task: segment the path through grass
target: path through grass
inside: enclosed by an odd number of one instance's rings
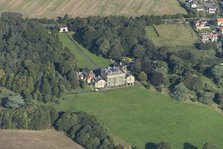
[[[109,64],[112,62],[108,59],[105,59],[90,52],[82,46],[78,44],[75,40],[72,40],[72,34],[68,34],[66,35],[65,33],[61,33],[59,34],[60,40],[63,44],[64,47],[68,47],[74,55],[77,61],[78,67],[80,68],[84,68],[86,67],[92,69],[97,69],[98,67],[102,67],[101,68],[109,66]]]

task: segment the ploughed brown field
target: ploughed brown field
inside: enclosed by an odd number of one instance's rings
[[[73,141],[62,133],[52,129],[48,130],[40,131],[18,130],[0,130],[0,149],[83,149],[83,147],[82,147]]]

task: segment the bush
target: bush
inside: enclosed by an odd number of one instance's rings
[[[205,104],[211,104],[213,102],[215,95],[215,93],[209,92],[205,92],[205,90],[202,94],[201,92],[198,98],[198,101]]]
[[[147,81],[147,74],[145,72],[141,71],[138,75],[138,79],[141,81]]]
[[[189,89],[185,86],[183,82],[180,83],[174,87],[173,92],[172,90],[171,96],[178,100],[183,100],[187,99],[189,91]]]

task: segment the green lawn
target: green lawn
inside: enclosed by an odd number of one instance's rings
[[[160,25],[155,25],[155,29],[157,30],[158,34],[156,32],[152,26],[147,27],[146,29],[147,37],[158,47],[166,46],[173,52],[181,50],[186,50],[190,52],[196,56],[196,58],[206,59],[209,58],[215,58],[215,54],[216,54],[214,50],[209,50],[203,51],[205,50],[200,50],[196,49],[194,45],[199,39],[199,38],[195,32],[193,30],[190,25],[176,24],[164,24]]]
[[[105,67],[109,66],[110,63],[111,65],[111,61],[109,59],[105,59],[101,57],[97,56],[94,54],[90,52],[82,46],[77,43],[77,42],[73,40],[73,42],[65,35],[67,34],[61,33],[59,34],[60,40],[63,44],[64,47],[68,47],[74,55],[77,61],[77,64],[79,68],[83,68],[86,67],[92,69],[96,69],[97,67],[92,62],[88,60],[85,56],[86,55],[98,65],[101,67]],[[68,34],[68,37],[69,35],[72,39],[72,34]],[[75,43],[75,44],[73,43],[74,41]],[[82,52],[80,51],[81,49],[82,51]],[[84,51],[85,55],[83,53]]]
[[[148,38],[152,40],[156,46],[161,47],[161,46],[174,47],[193,47],[193,45],[198,39],[197,35],[196,34],[192,29],[190,25],[176,24],[164,24],[160,25],[156,25],[154,26],[158,33],[159,34],[157,34],[152,26],[147,27],[147,30],[146,28]]]
[[[223,147],[223,117],[208,106],[202,105],[194,105],[176,101],[155,91],[145,89],[141,87],[133,87],[129,88],[115,89],[97,93],[90,93],[75,95],[68,95],[64,96],[64,100],[61,101],[61,104],[56,106],[58,111],[85,111],[93,115],[111,131],[115,135],[123,139],[128,143],[135,145],[141,149],[144,149],[146,143],[151,142],[156,143],[162,141],[170,142],[174,149],[182,149],[185,142],[190,143],[200,148],[206,141],[211,142],[220,148]]]

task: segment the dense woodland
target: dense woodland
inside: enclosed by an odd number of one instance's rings
[[[0,81],[1,85],[22,95],[26,100],[37,99],[41,101],[48,102],[54,100],[53,96],[58,96],[65,91],[78,86],[76,76],[76,71],[77,67],[75,63],[75,59],[68,49],[64,49],[60,43],[56,33],[54,32],[49,33],[43,26],[36,22],[34,22],[28,19],[24,19],[19,16],[15,15],[3,15],[0,19]]]

